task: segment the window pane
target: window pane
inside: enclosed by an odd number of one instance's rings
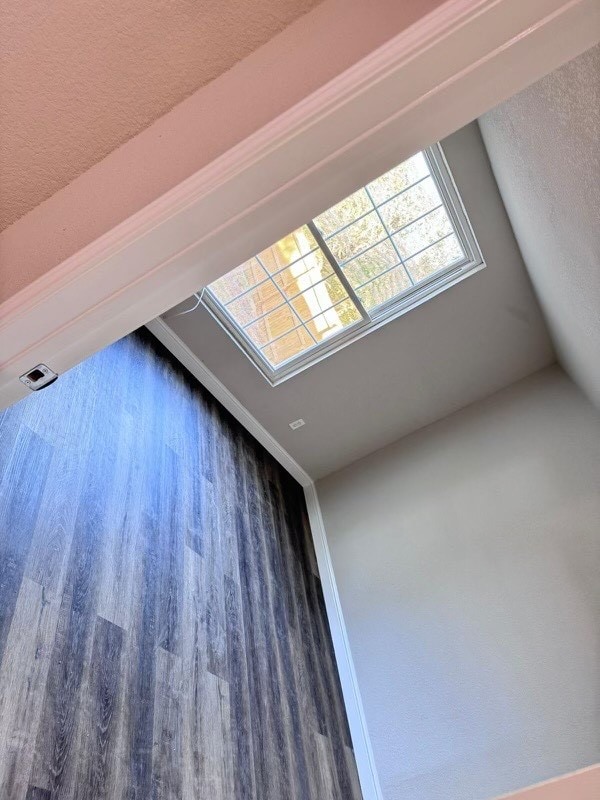
[[[326,238],[342,227],[348,224],[354,220],[372,210],[373,206],[364,188],[363,188],[343,200],[316,218],[314,221],[322,235]]]
[[[316,242],[309,228],[305,225],[286,236],[265,250],[259,253],[258,257],[268,272],[272,274],[293,263],[317,247]]]
[[[332,273],[331,265],[321,250],[317,250],[302,259],[273,277],[273,279],[288,298],[292,297],[320,281]]]
[[[265,271],[256,258],[253,258],[238,267],[215,281],[211,285],[211,289],[213,293],[222,303],[226,303],[233,299],[248,289],[266,279],[267,275]]]
[[[386,237],[386,233],[378,217],[376,212],[372,212],[329,239],[327,243],[335,258],[340,262],[345,261]]]
[[[423,153],[419,153],[388,172],[368,185],[367,187],[376,205],[378,205],[399,192],[404,190],[417,181],[429,174],[429,170],[427,162]]]
[[[390,232],[396,231],[442,203],[439,193],[432,178],[430,177],[380,207],[380,213]]]
[[[438,271],[448,266],[454,262],[464,257],[461,245],[454,234],[436,244],[407,261],[406,266],[415,282],[421,281]]]
[[[336,306],[320,314],[312,320],[307,323],[307,327],[317,341],[321,341],[337,333],[344,328],[361,320],[361,315],[351,299],[347,298]]]
[[[382,275],[363,287],[357,290],[357,295],[365,307],[370,310],[394,297],[412,286],[410,279],[403,268],[400,266]]]
[[[398,257],[391,240],[387,239],[369,250],[365,253],[356,257],[344,266],[344,273],[352,286],[354,288],[370,280],[378,275],[398,262]]]
[[[442,207],[428,214],[416,222],[406,227],[393,237],[402,257],[406,259],[427,247],[448,234],[453,232],[453,228],[445,208]]]
[[[337,275],[332,275],[331,277],[312,287],[290,302],[303,321],[305,321],[313,317],[348,297],[347,293]]]
[[[279,308],[255,322],[245,329],[246,333],[259,347],[268,344],[299,325],[299,321],[297,317],[289,306],[286,305]]]
[[[262,352],[267,359],[275,366],[293,357],[298,355],[315,344],[308,332],[302,327],[300,327],[273,343],[265,347]]]
[[[356,329],[367,331],[434,293],[451,267],[459,277],[472,271],[481,261],[479,252],[473,260],[464,252],[459,234],[463,226],[469,231],[460,203],[453,207],[454,189],[447,181],[445,163],[432,151],[421,152],[377,178],[213,283],[201,299],[242,347],[254,357],[257,364],[274,384],[294,370],[300,360],[302,367],[323,351],[318,348],[342,332],[344,341],[353,339]],[[436,169],[429,168],[435,158]],[[448,283],[455,277],[451,271]]]
[[[272,310],[284,302],[281,293],[272,281],[266,281],[254,289],[235,300],[225,307],[239,325],[244,326],[264,314]]]

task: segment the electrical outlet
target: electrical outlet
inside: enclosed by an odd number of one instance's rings
[[[305,421],[301,418],[289,423],[289,427],[293,430],[295,430],[305,425]]]

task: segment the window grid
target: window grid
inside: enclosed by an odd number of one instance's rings
[[[305,328],[311,336],[314,339],[310,330],[306,327],[308,323],[315,320],[320,316],[328,312],[333,310],[343,303],[347,301],[348,298],[344,298],[336,303],[335,305],[327,307],[305,322],[302,322],[298,325],[285,331],[285,332],[263,345],[257,345],[258,349],[262,351],[271,346],[284,337],[302,328]],[[322,342],[314,340],[317,345]]]
[[[220,303],[225,307],[236,301],[248,293],[253,291],[263,285],[267,284],[275,277],[291,267],[296,265],[301,261],[319,251],[319,247],[311,249],[307,254],[303,255],[281,268],[271,273],[266,268],[260,258],[260,254],[254,257],[267,274],[267,277],[249,287],[224,303]]]
[[[303,325],[303,322],[293,305],[289,301],[288,299],[279,286],[271,277],[271,282],[275,285],[279,292],[284,302],[275,308],[271,310],[257,319],[245,326],[244,325],[245,329],[249,327],[249,325],[255,324],[260,319],[264,319],[264,317],[286,304],[291,310],[293,314],[299,321],[300,325]],[[304,325],[311,339],[312,339],[316,345],[317,341],[314,337],[309,329]],[[257,256],[257,259],[266,272],[269,274],[263,262],[260,258],[260,256]],[[299,259],[292,263],[298,263]],[[274,340],[270,342],[272,344]]]
[[[366,185],[365,189],[366,193],[375,209],[380,222],[383,227],[388,239],[392,244],[399,262],[408,276],[411,282],[411,286],[415,286],[415,282],[412,277],[405,264],[398,247],[389,230],[387,225],[381,215],[379,206],[375,205],[369,188]],[[380,277],[381,273],[365,283],[363,285],[364,287]],[[398,262],[396,264],[389,268],[386,272],[398,266]],[[391,199],[385,202],[390,202]]]
[[[326,244],[330,239],[375,211],[386,235],[339,263],[332,254],[329,258],[322,248],[315,248],[274,272],[270,274],[259,254],[254,257],[268,276],[258,283],[254,284],[221,305],[226,308],[246,295],[267,284],[274,284],[282,298],[282,303],[265,312],[251,321],[241,326],[245,329],[260,319],[282,307],[308,290],[312,289],[329,279],[331,275],[320,278],[317,282],[288,297],[283,292],[274,278],[320,250],[326,257],[335,274],[339,275],[337,267],[344,268],[358,258],[384,242],[389,240],[395,250],[398,261],[374,277],[353,288],[359,289],[399,266],[403,266],[413,286],[415,282],[406,266],[406,262],[445,238],[454,235],[454,231],[416,251],[406,258],[402,257],[395,242],[392,237],[438,210],[445,207],[443,201],[398,228],[390,229],[381,216],[379,209],[383,206],[430,177],[429,173],[387,199],[382,204],[376,205],[367,186],[364,187],[372,207],[368,211],[324,237],[317,228],[316,234]],[[311,228],[311,222],[306,225]]]
[[[315,346],[321,343],[314,335],[309,325],[320,317],[336,309],[343,303],[351,298],[346,291],[345,295],[337,302],[331,302],[325,306],[321,306],[317,311],[305,320],[300,315],[291,301],[315,290],[319,286],[334,277],[339,279],[336,270],[305,287],[289,297],[285,295],[281,288],[273,278],[281,272],[293,266],[322,248],[316,247],[270,275],[264,262],[259,255],[255,256],[258,263],[268,274],[268,278],[232,298],[223,305],[225,308],[238,300],[249,292],[269,283],[275,286],[282,302],[240,326],[240,328],[250,340],[252,346],[257,348],[270,364],[270,359],[264,355],[264,351],[285,337],[303,329]],[[282,332],[264,344],[259,344],[251,339],[248,329],[270,315],[287,307],[294,318],[298,320],[298,324]],[[320,298],[316,294],[313,300],[320,304]],[[333,266],[326,253],[323,253],[328,261]],[[310,267],[306,272],[310,276]],[[341,326],[341,330],[349,326]],[[346,289],[341,279],[342,286]],[[315,232],[311,230],[313,237]],[[318,231],[316,236],[320,237]]]
[[[286,306],[291,304],[291,301],[298,298],[307,292],[313,290],[333,277],[333,274],[329,274],[315,283],[302,289],[289,297],[286,297],[279,286],[277,287],[284,300],[278,305],[261,314],[247,323],[240,325],[244,330],[270,314]],[[258,288],[269,281],[265,281],[252,288]],[[331,305],[319,312],[315,316],[329,309]],[[234,300],[240,299],[237,296]],[[292,305],[293,310],[295,310]]]
[[[417,222],[423,219],[437,210],[441,208],[445,208],[444,203],[441,203],[426,211],[407,223],[396,229],[392,230],[389,236],[385,236],[358,253],[339,263],[342,268],[343,268],[359,257],[365,254],[370,250],[401,232]]]
[[[368,319],[368,314],[361,304],[359,299],[356,294],[354,289],[349,281],[323,238],[314,221],[310,221],[308,226],[335,273],[340,280],[349,297],[352,299],[363,319]]]
[[[297,363],[301,369],[330,352],[334,340],[342,342],[341,346],[355,338],[354,330],[366,328],[366,332],[383,324],[390,316],[389,306],[398,307],[396,316],[411,307],[407,301],[414,294],[417,303],[423,297],[457,279],[458,271],[467,274],[484,265],[458,197],[448,186],[450,179],[439,145],[423,153],[428,169],[428,173],[376,204],[368,183],[364,188],[370,206],[368,210],[324,236],[313,219],[289,235],[295,235],[306,226],[318,245],[271,273],[259,254],[253,257],[268,276],[223,303],[207,286],[203,291],[202,296],[205,305],[225,330],[232,335],[251,359],[257,355],[272,376],[295,374],[294,367]],[[379,209],[430,178],[442,201],[393,230],[385,221]],[[386,235],[342,261],[335,258],[328,245],[331,239],[374,212]],[[404,257],[393,237],[442,208],[444,208],[451,231]],[[390,242],[395,254],[396,262],[360,284],[353,285],[343,270],[357,259],[384,242]],[[246,295],[269,283],[275,286],[282,302],[243,325],[227,310],[230,305]],[[441,266],[416,282],[406,263],[453,236],[463,256]],[[411,285],[375,305],[368,311],[356,292],[401,266]],[[346,295],[322,308],[305,321],[291,302],[312,292],[320,303],[314,290],[332,278],[337,278]],[[288,296],[274,278],[320,252],[331,269],[331,274],[322,275],[323,264],[318,262],[296,277],[297,282],[314,272],[322,276],[317,281]],[[247,329],[286,306],[298,324],[260,345],[251,339]],[[318,340],[309,327],[311,323],[349,301],[361,318],[340,325],[338,330]],[[281,340],[303,329],[312,343],[283,361],[274,362],[263,352]],[[274,386],[276,382],[262,369],[264,375]]]
[[[404,266],[407,275],[411,281],[412,286],[416,285],[412,278],[411,274],[405,264],[417,256],[433,247],[446,239],[455,235],[454,231],[449,233],[428,244],[424,247],[410,255],[402,264],[398,263],[394,264],[372,278],[357,286],[356,290],[361,289],[395,269],[399,266]]]
[[[370,209],[334,231],[323,238],[327,241],[333,237],[347,229],[349,227],[367,216],[379,207],[384,205],[404,194],[415,186],[428,179],[431,175],[427,174],[412,183],[396,193],[387,198],[377,206],[377,205],[373,199],[367,183],[364,188],[368,196],[372,206]]]

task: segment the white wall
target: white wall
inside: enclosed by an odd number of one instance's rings
[[[558,366],[552,367],[370,456],[319,482],[317,487],[368,725],[385,800],[482,800],[600,761],[600,418]]]
[[[598,45],[483,116],[479,123],[501,194],[562,364],[600,409],[600,49]]]

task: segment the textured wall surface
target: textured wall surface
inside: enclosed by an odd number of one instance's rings
[[[480,125],[493,169],[520,248],[546,318],[560,359],[565,367],[600,409],[600,46],[597,46],[482,117]]]
[[[318,4],[319,0],[226,0],[150,0],[102,0],[63,0],[47,3],[30,0],[6,0],[0,8],[1,49],[0,54],[0,230],[31,209],[202,86],[207,84],[282,30],[289,23]]]
[[[48,388],[0,414],[0,799],[14,800],[359,800],[360,793],[302,490],[238,424],[146,335],[128,337],[89,359]]]
[[[553,366],[317,483],[340,597],[385,800],[482,800],[600,762],[600,416],[561,370]]]

